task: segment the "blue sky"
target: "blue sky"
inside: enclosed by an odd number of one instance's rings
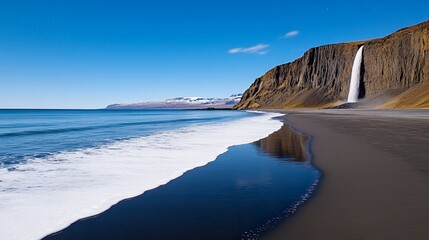
[[[401,28],[428,20],[429,2],[410,0],[398,3],[394,1],[332,1],[328,3],[320,1],[223,1],[170,1],[164,0],[154,1],[79,1],[15,1],[0,1],[0,108],[101,108],[112,103],[129,103],[183,96],[225,97],[231,94],[242,92],[258,77],[276,65],[291,61],[301,56],[308,48],[326,44],[382,37]]]

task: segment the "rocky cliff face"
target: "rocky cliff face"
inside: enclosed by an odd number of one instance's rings
[[[429,82],[429,21],[414,26],[402,29],[384,38],[357,42],[328,45],[309,49],[301,58],[292,62],[275,67],[259,78],[245,91],[241,100],[234,108],[239,109],[270,108],[318,108],[335,106],[347,99],[349,88],[351,71],[355,54],[360,46],[364,45],[363,60],[361,70],[361,78],[360,99],[389,92],[396,92],[400,93],[422,82]]]

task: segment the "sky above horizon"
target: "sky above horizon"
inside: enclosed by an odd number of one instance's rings
[[[357,4],[349,1],[331,1],[327,3],[320,1],[222,1],[166,1],[132,1],[128,0],[114,1],[24,1],[0,1],[0,108],[102,108],[113,103],[130,103],[160,100],[181,96],[226,97],[232,94],[244,92],[254,80],[276,65],[292,61],[301,56],[309,48],[321,45],[382,37],[402,28],[428,20],[429,1],[411,0],[399,3],[388,1],[361,1]]]

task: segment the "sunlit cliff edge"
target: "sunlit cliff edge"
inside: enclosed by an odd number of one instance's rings
[[[353,61],[359,47],[364,45],[359,96],[360,101],[354,106],[360,108],[429,108],[429,20],[416,25],[399,30],[383,38],[346,43],[327,45],[309,49],[303,56],[292,62],[277,66],[255,80],[253,84],[245,91],[241,100],[234,108],[239,109],[285,109],[308,108],[324,108],[337,107],[345,103],[348,94]]]

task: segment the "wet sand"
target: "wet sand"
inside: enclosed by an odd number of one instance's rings
[[[193,239],[216,240],[254,239],[278,225],[281,220],[293,213],[298,205],[305,201],[305,196],[309,195],[314,188],[320,175],[318,171],[314,169],[305,153],[308,143],[308,138],[295,133],[287,125],[283,125],[279,130],[260,140],[253,143],[233,146],[226,152],[218,156],[216,160],[204,166],[193,169],[166,184],[145,192],[139,196],[124,200],[113,206],[108,210],[98,215],[77,221],[65,229],[47,236],[46,240],[87,240],[100,239],[107,240],[130,239],[167,239],[186,240]]]
[[[428,239],[429,230],[429,111],[325,110],[327,111],[288,111],[285,119],[293,127],[313,137],[311,145],[311,151],[313,155],[313,163],[321,170],[323,175],[317,192],[293,215],[272,232],[265,239],[390,239]]]

